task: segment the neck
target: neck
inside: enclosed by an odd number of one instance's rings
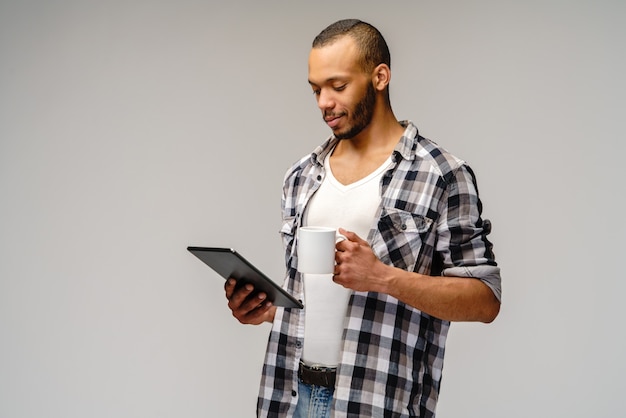
[[[336,148],[336,152],[357,153],[363,155],[373,153],[383,153],[390,154],[402,136],[404,129],[395,117],[393,113],[390,109],[383,112],[375,112],[371,122],[365,129],[356,136],[350,139],[340,141]]]

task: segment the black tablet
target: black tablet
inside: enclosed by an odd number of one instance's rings
[[[201,247],[191,247],[190,245],[187,249],[221,276],[226,279],[231,278],[236,278],[239,284],[250,283],[255,287],[255,291],[261,291],[267,294],[268,299],[275,305],[291,308],[303,308],[303,304],[291,295],[285,290],[265,275],[236,251],[231,248]]]

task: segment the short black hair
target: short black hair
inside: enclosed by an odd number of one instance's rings
[[[331,24],[316,36],[311,47],[316,48],[325,46],[330,44],[342,37],[348,35],[354,39],[361,54],[361,64],[364,70],[369,72],[380,64],[385,64],[391,68],[391,59],[388,46],[383,36],[375,27],[370,24],[357,19],[344,19]]]

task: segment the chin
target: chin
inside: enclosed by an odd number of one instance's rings
[[[359,135],[368,125],[364,125],[366,126],[355,126],[349,127],[349,128],[342,131],[333,132],[334,136],[338,139],[352,139]]]
[[[333,135],[338,139],[350,139],[354,137],[359,134],[362,130],[363,129],[357,129],[353,126],[352,126],[342,129],[333,130]]]

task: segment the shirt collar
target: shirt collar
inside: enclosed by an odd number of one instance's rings
[[[394,150],[394,154],[398,154],[403,158],[407,160],[411,160],[415,159],[416,147],[416,140],[418,137],[418,129],[412,122],[408,120],[398,122],[405,128],[403,135]],[[316,148],[311,155],[311,162],[320,166],[323,166],[325,157],[327,156],[339,141],[333,134],[321,145]]]
[[[329,154],[339,141],[334,135],[330,136],[324,143],[316,148],[311,155],[311,162],[320,166],[323,166],[325,158]]]
[[[417,127],[409,120],[401,121],[400,120],[400,124],[405,128],[403,135],[394,150],[394,154],[399,154],[403,158],[407,160],[414,160],[416,156],[417,142],[419,136]]]

